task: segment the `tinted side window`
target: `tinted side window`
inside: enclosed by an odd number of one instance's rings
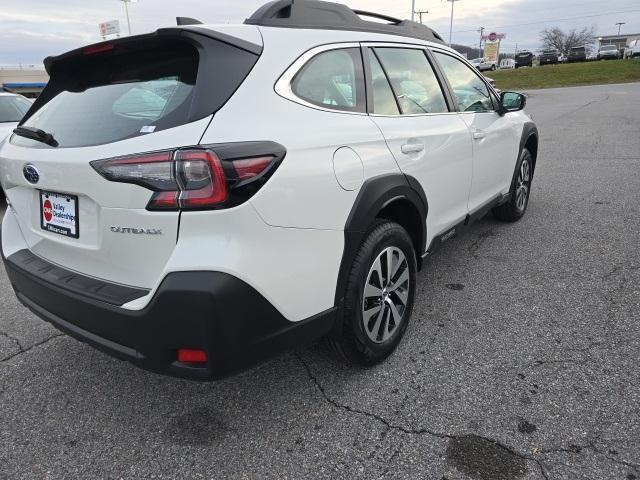
[[[388,80],[377,58],[371,50],[368,54],[371,71],[371,76],[373,104],[373,113],[381,115],[399,115],[398,105]]]
[[[459,107],[461,111],[483,112],[492,111],[493,106],[488,87],[480,77],[473,70],[460,60],[449,55],[443,54],[438,52],[434,52],[435,56],[440,64],[450,84]]]
[[[364,90],[364,78],[362,66],[362,57],[359,48],[348,48],[328,51],[318,54],[309,61],[294,78],[292,85],[293,92],[302,99],[312,104],[331,109],[358,112],[365,112],[366,103]]]
[[[441,87],[424,51],[416,49],[382,47],[374,49],[388,76],[395,95],[398,100],[403,114],[443,113],[449,111]]]

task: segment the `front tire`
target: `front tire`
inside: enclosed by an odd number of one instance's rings
[[[397,223],[383,220],[375,224],[366,236],[354,260],[347,283],[344,303],[342,333],[339,338],[329,338],[329,344],[337,354],[349,363],[370,366],[382,362],[395,350],[407,329],[412,312],[415,294],[417,265],[415,251],[411,238],[404,228]]]
[[[502,221],[511,222],[517,221],[524,216],[529,202],[531,185],[533,173],[533,157],[527,148],[521,151],[520,157],[517,163],[510,191],[510,197],[509,201],[493,209],[492,212],[495,218]]]

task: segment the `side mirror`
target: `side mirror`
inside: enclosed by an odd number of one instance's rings
[[[522,94],[515,92],[502,92],[500,96],[500,114],[504,115],[505,113],[510,112],[519,111],[525,108],[526,102],[526,97]]]

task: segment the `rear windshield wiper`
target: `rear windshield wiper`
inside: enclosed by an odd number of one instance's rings
[[[56,147],[60,144],[54,139],[53,135],[42,130],[33,127],[23,126],[19,126],[13,130],[13,133],[20,136],[34,140],[44,143],[53,147]]]

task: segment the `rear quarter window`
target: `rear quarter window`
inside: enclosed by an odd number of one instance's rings
[[[322,52],[310,59],[294,78],[292,84],[292,91],[300,99],[317,106],[333,110],[339,110],[349,112],[365,112],[366,107],[364,77],[361,54],[359,48],[346,48]]]

